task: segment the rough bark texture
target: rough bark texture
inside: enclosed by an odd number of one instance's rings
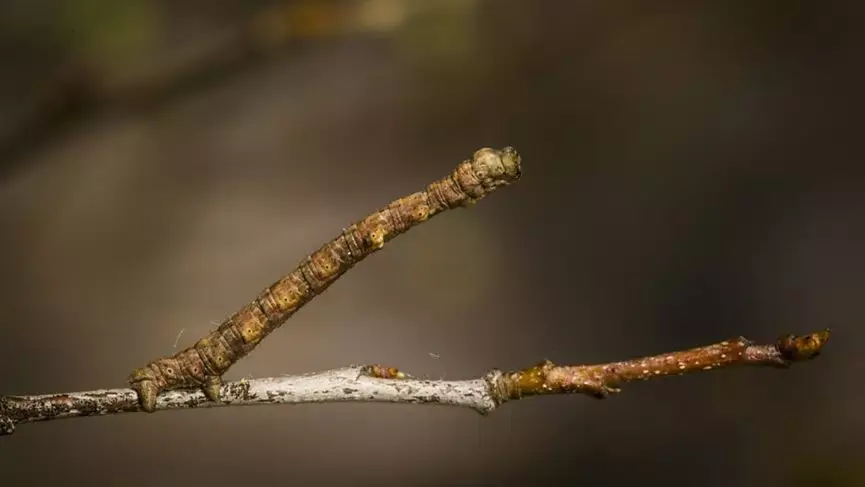
[[[155,411],[158,394],[163,391],[198,386],[211,401],[220,400],[221,377],[235,362],[249,354],[267,335],[280,326],[299,309],[325,290],[349,269],[369,255],[382,248],[386,242],[437,214],[446,210],[471,204],[500,187],[520,179],[520,157],[512,147],[500,150],[485,148],[475,152],[472,159],[464,161],[448,176],[431,184],[424,190],[396,200],[385,207],[343,230],[341,234],[301,261],[292,272],[267,288],[249,303],[192,346],[172,356],[158,359],[134,371],[129,378],[132,388],[137,392],[143,409],[150,412]]]

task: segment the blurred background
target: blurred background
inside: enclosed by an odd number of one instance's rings
[[[351,271],[228,372],[229,379],[309,372],[356,363],[385,363],[426,378],[474,378],[494,367],[517,370],[547,358],[566,365],[610,361],[702,345],[740,335],[762,342],[832,326],[836,334],[819,360],[787,370],[740,369],[630,385],[619,396],[603,402],[580,396],[534,398],[507,405],[488,418],[464,409],[374,404],[332,404],[139,414],[28,425],[0,441],[2,485],[497,485],[865,486],[865,427],[861,345],[865,337],[865,169],[863,165],[863,4],[859,2],[524,1],[498,0],[241,1],[237,0],[4,0],[0,5],[0,335],[0,394],[46,393],[123,386],[130,370],[189,345],[348,224],[448,173],[478,147],[514,145],[523,156],[524,179],[467,210],[449,212],[404,235]]]

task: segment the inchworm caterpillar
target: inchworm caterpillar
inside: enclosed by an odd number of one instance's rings
[[[249,303],[192,346],[172,356],[158,359],[135,371],[129,377],[130,386],[137,392],[142,410],[154,412],[157,397],[162,391],[184,388],[201,388],[209,400],[219,401],[222,375],[236,362],[251,352],[263,338],[280,326],[300,308],[326,289],[346,271],[372,253],[382,248],[386,242],[442,211],[471,204],[499,188],[520,178],[520,157],[512,147],[499,150],[486,148],[476,151],[471,159],[464,161],[448,176],[431,184],[424,190],[399,199],[347,228],[338,236],[302,260],[292,272],[267,288]]]

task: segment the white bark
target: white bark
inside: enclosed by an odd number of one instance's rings
[[[350,366],[317,373],[242,380],[225,384],[221,390],[221,402],[209,402],[200,390],[179,390],[164,392],[157,400],[156,410],[233,406],[268,405],[354,401],[452,405],[472,408],[483,414],[491,412],[497,405],[493,389],[500,379],[500,372],[494,371],[479,379],[455,381],[437,380],[423,380],[411,377],[391,379],[371,376],[363,366]],[[98,390],[60,394],[24,396],[7,396],[6,413],[16,423],[22,423],[76,417],[140,411],[137,395],[132,389],[102,389]],[[5,413],[0,409],[0,418]]]

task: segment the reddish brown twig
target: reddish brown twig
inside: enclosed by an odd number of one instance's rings
[[[517,399],[523,396],[566,393],[584,393],[601,399],[620,391],[619,386],[626,382],[711,370],[739,365],[757,366],[788,367],[793,363],[812,359],[818,355],[830,336],[830,330],[826,330],[798,337],[790,335],[783,337],[771,345],[756,345],[743,337],[739,337],[708,346],[607,364],[572,366],[558,366],[548,360],[524,370],[504,374],[499,382],[502,389],[499,396],[502,400]]]

